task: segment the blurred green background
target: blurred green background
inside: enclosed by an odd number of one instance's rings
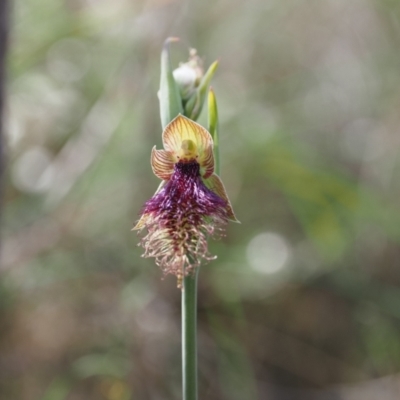
[[[3,216],[3,240],[0,293],[0,398],[7,400],[180,400],[180,294],[173,277],[163,278],[152,259],[142,259],[136,234],[130,231],[143,204],[159,186],[148,162],[152,146],[162,147],[157,95],[162,42],[169,36],[179,36],[182,41],[171,48],[174,63],[187,60],[189,46],[197,48],[207,66],[217,58],[221,64],[212,84],[218,97],[221,122],[221,174],[241,225],[231,224],[224,240],[211,243],[211,250],[219,259],[201,268],[199,294],[199,359],[200,399],[214,400],[400,399],[400,135],[400,2],[392,0],[222,0],[212,1],[130,0],[17,0],[14,4],[9,60],[7,123],[8,167]]]

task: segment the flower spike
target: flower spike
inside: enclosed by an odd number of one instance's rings
[[[203,261],[209,261],[216,257],[209,255],[207,241],[209,236],[217,237],[221,235],[228,220],[237,221],[222,182],[214,172],[213,140],[209,132],[200,125],[179,114],[173,121],[166,126],[163,135],[164,150],[157,150],[153,148],[151,158],[152,169],[156,176],[163,180],[155,195],[145,203],[139,220],[134,229],[141,231],[146,228],[147,233],[140,242],[145,250],[144,257],[153,257],[164,273],[177,276],[179,288],[183,277],[190,275]]]

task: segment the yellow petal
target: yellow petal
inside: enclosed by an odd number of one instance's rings
[[[161,179],[165,180],[169,180],[173,172],[174,166],[173,159],[171,153],[164,150],[156,150],[155,145],[152,150],[151,157],[151,163],[152,169],[155,175]]]
[[[223,199],[227,201],[227,206],[228,218],[233,221],[235,222],[239,222],[236,217],[233,211],[233,209],[227,194],[224,186],[221,179],[220,179],[218,175],[214,174],[207,179],[203,179],[203,181],[208,188],[216,194]]]
[[[173,157],[173,161],[177,162],[183,159],[188,161],[192,159],[197,160],[200,165],[209,177],[210,173],[209,171],[214,169],[213,144],[212,137],[208,131],[200,125],[193,121],[179,114],[165,129],[162,136],[165,150],[171,152]]]
[[[209,178],[213,173],[214,171],[214,158],[213,151],[212,147],[208,147],[204,152],[200,158],[199,156],[200,171],[200,175],[205,179]]]

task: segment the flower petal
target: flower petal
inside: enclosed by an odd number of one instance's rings
[[[209,178],[213,173],[214,171],[214,160],[213,149],[210,145],[201,155],[199,155],[198,161],[200,165],[200,175],[205,179]]]
[[[139,230],[143,229],[149,222],[151,217],[152,219],[153,217],[148,213],[143,213],[145,214],[142,214],[139,220],[136,224],[131,230]],[[153,197],[160,192],[167,182],[168,181],[163,180],[158,187]]]
[[[213,164],[209,159],[214,157],[212,153],[213,143],[212,138],[209,132],[199,124],[179,114],[165,129],[162,136],[165,150],[172,152],[176,159],[174,157],[174,163],[179,161],[178,157],[182,154],[183,147],[181,146],[190,143],[194,143],[195,147],[195,158],[197,158],[200,165],[202,166],[202,162],[205,160],[210,169]]]
[[[203,177],[203,181],[206,186],[212,191],[227,202],[227,209],[228,217],[231,221],[235,222],[239,222],[236,217],[229,199],[224,186],[221,179],[220,179],[218,175],[214,174],[212,174],[209,178],[205,179]]]
[[[155,175],[161,179],[166,180],[170,179],[174,169],[174,165],[173,160],[171,153],[164,150],[156,150],[155,145],[152,150],[151,157],[151,163],[152,169]]]

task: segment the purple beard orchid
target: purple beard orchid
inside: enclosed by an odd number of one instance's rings
[[[217,257],[209,255],[207,241],[208,236],[218,237],[223,234],[225,226],[229,220],[237,221],[221,180],[214,172],[213,140],[209,132],[200,125],[179,114],[165,129],[162,136],[165,151],[153,148],[151,156],[151,163],[154,174],[162,180],[159,188],[153,197],[145,203],[139,221],[133,229],[138,230],[147,229],[147,234],[142,238],[141,243],[145,250],[144,257],[154,257],[157,264],[165,274],[172,274],[176,276],[180,287],[184,276],[191,274],[203,261],[209,261]]]

